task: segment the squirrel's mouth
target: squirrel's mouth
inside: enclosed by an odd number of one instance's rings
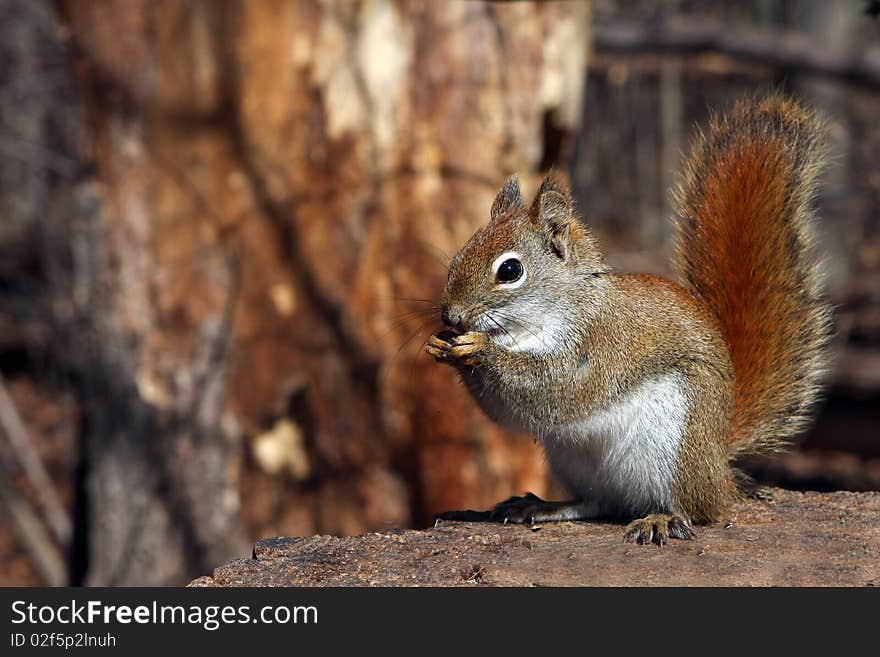
[[[467,330],[473,330],[482,332],[491,338],[496,338],[506,333],[508,330],[501,321],[494,318],[490,315],[483,314],[473,319],[469,328],[464,328],[462,332],[467,332]]]
[[[506,316],[505,313],[495,312],[495,308],[476,316],[469,322],[470,326],[467,330],[472,330],[484,333],[495,342],[504,343],[512,341],[516,342],[519,333],[521,332],[519,323]]]

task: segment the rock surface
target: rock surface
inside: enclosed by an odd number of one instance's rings
[[[757,586],[880,586],[880,493],[803,493],[776,489],[769,500],[746,500],[736,505],[728,522],[699,528],[694,541],[672,541],[663,548],[622,543],[623,526],[609,522],[550,523],[534,527],[485,523],[447,522],[428,530],[399,530],[348,537],[276,538],[261,540],[255,546],[253,559],[236,560],[215,569],[213,576],[197,578],[191,586],[450,586],[473,585],[522,586],[638,586],[661,585],[684,586],[744,585]]]

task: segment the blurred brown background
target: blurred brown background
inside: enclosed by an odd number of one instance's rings
[[[557,3],[418,2],[402,0],[198,1],[0,1],[0,584],[181,584],[228,559],[248,555],[256,537],[345,533],[430,524],[433,513],[452,508],[484,508],[513,493],[554,491],[531,439],[509,435],[483,418],[450,372],[431,363],[420,347],[437,321],[434,309],[449,257],[483,221],[504,176],[518,171],[528,192],[550,166],[569,173],[580,210],[620,268],[669,273],[671,189],[693,126],[740,95],[780,87],[804,97],[831,118],[834,157],[819,198],[822,242],[838,329],[827,399],[801,452],[750,467],[761,480],[798,488],[880,490],[880,2],[759,0],[736,3],[634,0]]]

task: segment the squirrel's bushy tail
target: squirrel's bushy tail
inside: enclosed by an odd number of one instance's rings
[[[741,101],[727,117],[714,117],[708,130],[695,139],[678,194],[678,268],[682,284],[714,310],[729,346],[735,375],[735,392],[731,434],[728,438],[731,457],[781,450],[806,425],[820,388],[831,324],[830,306],[823,296],[819,264],[813,254],[813,198],[825,155],[825,126],[816,114],[789,98],[774,94],[766,99]]]

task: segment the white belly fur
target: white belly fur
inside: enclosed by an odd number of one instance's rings
[[[641,386],[625,399],[587,418],[555,427],[541,436],[550,467],[572,494],[590,503],[598,514],[642,515],[671,510],[673,480],[689,405],[678,373],[668,373]]]

